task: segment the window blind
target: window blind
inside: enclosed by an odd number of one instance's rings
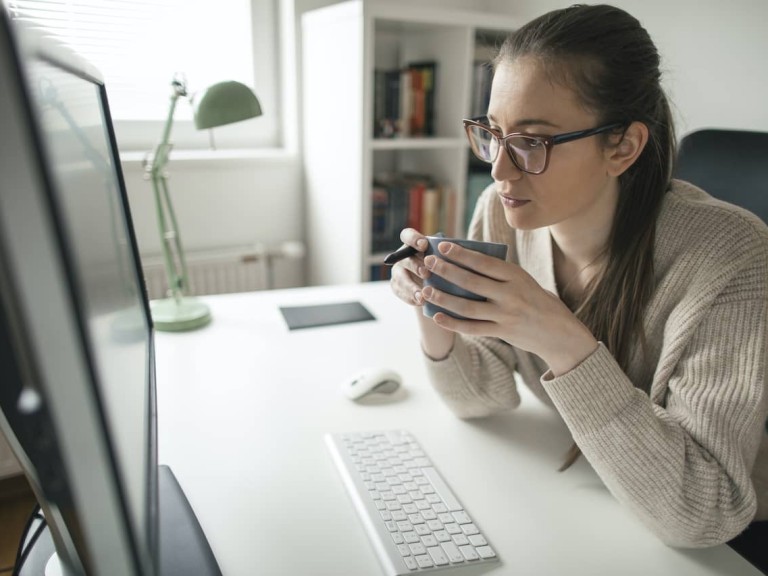
[[[238,80],[252,86],[254,79],[251,0],[9,0],[7,5],[12,18],[25,21],[72,48],[100,70],[108,86],[111,112],[115,120],[134,121],[162,120],[166,117],[171,90],[170,83],[176,72],[186,76],[190,93],[222,80]],[[191,106],[179,106],[175,117],[179,120],[192,119]]]

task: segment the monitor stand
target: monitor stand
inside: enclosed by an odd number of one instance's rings
[[[158,468],[158,482],[160,550],[159,573],[163,576],[223,576],[205,535],[182,489],[170,468],[161,464]],[[40,567],[44,566],[44,576],[67,576],[68,572],[64,570],[55,551],[49,531],[46,527],[35,545],[21,573],[24,576],[28,574],[40,574]]]
[[[165,576],[187,576],[191,574],[198,576],[221,576],[221,572],[203,530],[182,489],[170,468],[165,465],[158,466],[160,549],[160,575]]]

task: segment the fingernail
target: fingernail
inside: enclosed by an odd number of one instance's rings
[[[416,245],[418,249],[424,251],[427,247],[428,243],[426,239],[422,238],[418,240],[417,239]]]
[[[443,254],[448,254],[452,247],[452,244],[448,242],[441,242],[438,246],[438,250]]]
[[[436,257],[431,255],[426,257],[425,256],[424,262],[425,266],[430,269],[432,269],[433,268],[436,261]]]
[[[422,294],[421,291],[416,291],[413,296],[414,300],[417,304],[421,304],[423,302],[422,298]]]
[[[432,295],[432,288],[428,286],[422,290],[422,296],[423,298],[428,300]]]

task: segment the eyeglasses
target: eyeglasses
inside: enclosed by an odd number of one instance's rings
[[[514,165],[522,171],[534,175],[543,173],[547,168],[552,148],[556,145],[584,138],[625,127],[625,123],[613,123],[590,129],[551,136],[519,133],[511,133],[505,136],[500,135],[486,123],[478,121],[484,118],[464,119],[463,124],[473,152],[479,160],[491,164],[496,160],[502,143]]]

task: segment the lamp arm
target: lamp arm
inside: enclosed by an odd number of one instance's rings
[[[156,148],[149,170],[153,188],[157,217],[165,268],[172,297],[179,303],[188,283],[187,269],[178,226],[168,190],[167,181],[165,170],[172,147],[170,137],[174,114],[179,97],[187,95],[186,88],[182,81],[175,79],[172,83],[174,90],[172,95],[168,114],[160,142]]]

